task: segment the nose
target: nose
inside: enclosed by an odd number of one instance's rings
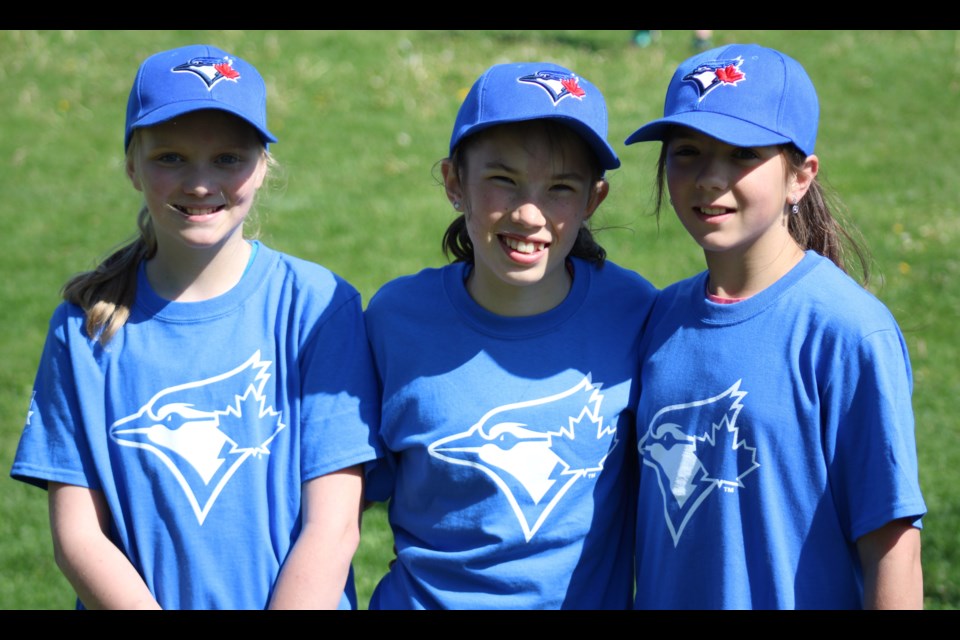
[[[717,189],[725,189],[727,185],[727,179],[723,164],[715,154],[705,154],[701,157],[701,161],[697,177],[697,187],[704,190]]]
[[[200,166],[194,169],[186,172],[183,179],[182,188],[186,194],[198,197],[206,197],[213,193],[217,193],[221,190],[216,184],[211,175]]]
[[[527,200],[515,207],[512,213],[512,218],[514,222],[527,227],[539,227],[544,225],[546,220],[540,206],[534,200]]]

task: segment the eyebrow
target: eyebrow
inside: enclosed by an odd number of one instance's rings
[[[497,170],[513,174],[519,173],[520,171],[499,161],[494,160],[483,164],[483,169],[488,170]],[[583,173],[576,171],[569,171],[564,173],[554,174],[550,177],[555,180],[585,180],[587,179]]]

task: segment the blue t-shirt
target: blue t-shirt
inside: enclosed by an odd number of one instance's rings
[[[632,564],[636,460],[632,443],[637,385],[639,339],[656,291],[645,279],[610,262],[599,268],[575,258],[573,287],[560,306],[530,317],[502,317],[483,309],[469,296],[464,283],[470,267],[462,262],[389,282],[371,300],[366,313],[369,334],[383,388],[382,435],[388,457],[368,474],[368,498],[390,501],[389,512],[398,558],[371,597],[370,609],[629,609],[633,587]]]
[[[152,291],[141,264],[136,300],[127,323],[105,347],[85,336],[83,310],[63,302],[53,314],[27,419],[11,473],[12,477],[44,487],[50,481],[85,487],[103,492],[111,512],[110,537],[136,568],[162,607],[173,609],[261,609],[267,605],[280,569],[300,530],[300,485],[309,480],[377,457],[375,429],[379,419],[378,389],[364,328],[359,295],[353,287],[323,267],[258,246],[258,254],[241,281],[231,291],[208,301],[181,303],[164,300]],[[355,605],[352,582],[347,584],[341,607]]]
[[[717,304],[706,299],[707,272],[664,289],[656,303],[644,341],[645,359],[637,424],[641,469],[636,549],[637,609],[846,609],[862,607],[862,574],[855,541],[895,519],[919,520],[926,510],[919,486],[911,402],[912,378],[906,346],[895,320],[884,305],[824,257],[810,251],[798,265],[771,287],[737,304]]]

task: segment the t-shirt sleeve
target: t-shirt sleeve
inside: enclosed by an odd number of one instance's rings
[[[35,380],[25,423],[11,470],[11,477],[44,488],[51,481],[97,489],[101,488],[92,464],[83,426],[83,417],[68,343],[70,339],[86,340],[85,336],[70,336],[71,326],[76,325],[73,331],[80,331],[80,319],[70,317],[66,305],[61,305],[52,318]],[[95,403],[103,399],[87,397],[86,401]]]
[[[866,336],[843,360],[828,385],[824,415],[838,418],[828,426],[836,433],[836,452],[831,465],[832,488],[844,528],[852,542],[896,519],[908,518],[919,528],[926,509],[919,484],[912,397],[912,374],[906,345],[898,329],[876,331]]]
[[[303,481],[375,459],[381,455],[377,439],[380,410],[378,386],[365,330],[359,294],[350,285],[338,280],[336,292],[327,310],[309,333],[302,352],[303,407],[302,442],[303,447],[302,476]]]

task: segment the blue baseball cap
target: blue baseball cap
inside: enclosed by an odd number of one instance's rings
[[[257,130],[265,145],[277,141],[266,125],[266,87],[263,79],[254,66],[213,46],[207,45],[191,45],[157,53],[147,58],[138,69],[128,100],[124,142],[124,150],[128,148],[134,129],[158,124],[190,112],[207,109],[218,109],[235,115],[246,121]]]
[[[607,140],[607,111],[603,95],[593,84],[569,70],[553,63],[529,63],[508,63],[495,65],[486,70],[473,85],[460,108],[454,126],[449,147],[450,155],[465,137],[496,125],[541,119],[556,120],[575,130],[593,150],[604,170],[619,168],[621,162]]]
[[[637,142],[663,140],[672,124],[691,128],[732,145],[744,147],[765,146],[792,143],[807,155],[813,155],[818,127],[819,107],[816,91],[804,68],[794,59],[778,51],[753,44],[733,44],[712,49],[696,55],[681,63],[674,74],[667,91],[664,107],[664,117],[644,125],[626,139],[627,145]]]

